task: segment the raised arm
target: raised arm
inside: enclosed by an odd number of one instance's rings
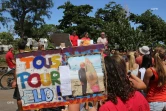
[[[139,90],[147,89],[146,88],[146,86],[144,82],[139,78],[133,74],[131,74],[129,78],[129,79],[132,83],[133,87]]]

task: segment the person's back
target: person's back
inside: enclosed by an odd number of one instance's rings
[[[104,58],[105,62],[106,75],[105,79],[106,83],[105,83],[106,88],[107,100],[106,104],[102,105],[100,109],[104,109],[98,111],[112,111],[113,108],[115,111],[149,111],[149,107],[148,103],[144,97],[140,92],[137,92],[133,85],[134,84],[136,83],[135,81],[142,81],[138,78],[134,78],[137,76],[132,77],[133,75],[134,74],[129,74],[131,75],[127,76],[127,69],[126,64],[123,58],[119,56],[115,55],[110,57],[108,56]],[[130,83],[133,78],[132,84]],[[138,85],[140,82],[137,83]],[[111,102],[108,102],[109,101]]]
[[[138,74],[139,66],[136,62],[135,64],[135,59],[134,52],[129,52],[127,55],[128,61],[126,63],[127,68],[127,72],[131,72],[131,74],[133,74],[137,76]]]
[[[17,104],[18,108],[19,111],[23,111],[22,107],[22,103],[21,98],[17,84],[20,84],[18,83],[17,82],[17,76],[15,72],[14,75],[14,79],[12,85],[13,88],[15,88],[13,96],[13,98],[17,100]],[[25,52],[26,42],[24,41],[20,41],[18,44],[19,53],[24,53]]]
[[[147,101],[144,97],[140,92],[136,91],[133,97],[129,98],[129,100],[125,102],[125,105],[128,110],[129,111],[149,111],[149,105]]]
[[[151,79],[151,81],[149,83],[149,89],[147,95],[147,100],[150,102],[162,101],[166,101],[166,89],[165,91],[166,87],[166,84],[161,87],[158,86],[158,81],[159,77],[157,71],[156,73],[156,69],[152,68],[149,69],[152,71],[153,74],[153,78],[155,79]],[[165,68],[166,70],[166,65]]]
[[[143,80],[146,70],[145,68],[140,68],[139,71],[139,76],[141,80]]]
[[[116,105],[113,103],[114,102],[108,101],[99,108],[99,111],[128,111],[125,105],[120,98],[117,98],[118,103]]]
[[[132,72],[130,73],[136,75],[137,77],[139,69],[139,65],[135,63],[134,62],[133,68],[132,68],[128,71]]]
[[[155,48],[154,60],[155,62],[154,66],[147,69],[144,77],[144,82],[147,86],[148,88],[146,90],[147,94],[146,98],[150,105],[150,109],[153,111],[161,111],[165,109],[166,107],[166,89],[165,91],[166,87],[166,71],[165,58],[165,54],[166,52],[164,48],[160,47],[158,47],[157,50]]]
[[[100,107],[99,111],[149,111],[149,105],[147,101],[144,97],[140,92],[136,91],[134,94],[134,96],[129,98],[129,100],[128,100],[125,102],[124,102],[119,98],[117,98],[118,103],[116,105],[110,101],[108,101]]]
[[[148,55],[144,55],[143,57],[141,66],[139,70],[139,76],[141,79],[142,81],[143,79],[147,68],[148,69],[150,67],[152,67],[152,58],[150,54]]]

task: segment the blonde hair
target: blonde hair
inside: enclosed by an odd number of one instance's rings
[[[158,87],[160,87],[166,84],[166,72],[164,68],[163,62],[165,58],[165,49],[164,49],[161,47],[157,47],[155,50],[154,60],[155,64],[154,66],[158,75]]]
[[[129,66],[129,70],[130,70],[134,67],[135,61],[135,59],[134,52],[130,52],[127,54]]]

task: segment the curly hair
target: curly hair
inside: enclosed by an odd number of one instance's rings
[[[118,55],[115,55],[110,57],[108,56],[104,58],[105,62],[106,73],[105,78],[105,87],[107,91],[107,98],[108,96],[107,100],[109,100],[113,102],[115,104],[117,104],[117,97],[121,97],[119,98],[124,102],[128,100],[128,99],[134,95],[135,90],[130,83],[129,78],[128,80],[127,73],[126,64],[122,57]]]

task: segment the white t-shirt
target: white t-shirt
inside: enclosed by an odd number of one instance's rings
[[[146,69],[144,68],[140,68],[139,70],[141,74],[141,80],[143,80],[145,73]]]
[[[108,41],[106,40],[108,39],[104,38],[99,37],[97,41],[98,44],[102,44],[101,43],[105,45],[106,45]]]

